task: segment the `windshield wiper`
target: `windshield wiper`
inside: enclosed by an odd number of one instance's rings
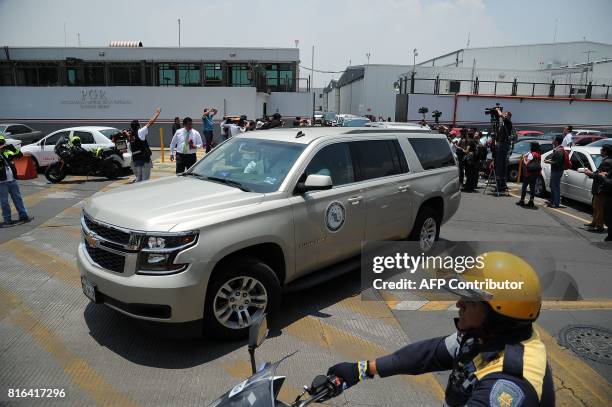
[[[192,176],[201,179],[205,180],[208,178],[206,177],[201,175],[193,172],[185,172],[177,175],[182,176]]]
[[[226,179],[226,178],[217,177],[212,176],[204,177],[204,178],[210,181],[216,182],[220,182],[233,187],[241,189],[243,191],[248,192],[252,192],[252,190],[240,183],[236,181]]]

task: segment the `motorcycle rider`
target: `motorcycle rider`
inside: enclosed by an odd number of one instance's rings
[[[459,317],[454,320],[458,332],[446,337],[433,338],[408,345],[389,355],[372,360],[337,364],[329,368],[328,374],[340,377],[349,387],[376,375],[384,377],[400,374],[420,374],[437,371],[452,370],[445,393],[446,404],[450,406],[554,406],[554,391],[551,371],[546,359],[546,349],[531,325],[538,318],[541,306],[541,291],[538,277],[530,265],[517,256],[502,252],[484,253],[484,267],[467,270],[461,276],[468,281],[484,281],[490,279],[496,282],[511,281],[523,283],[521,289],[511,294],[506,290],[491,290],[487,292],[467,290],[449,290],[461,296],[458,301]],[[509,294],[518,299],[509,299]]]
[[[12,199],[15,207],[19,215],[19,222],[29,222],[32,218],[29,217],[23,202],[18,184],[16,180],[17,172],[13,160],[24,156],[18,148],[10,144],[6,144],[6,140],[4,135],[0,133],[0,200],[3,218],[2,226],[17,223],[11,219],[11,209],[9,203],[9,194]]]

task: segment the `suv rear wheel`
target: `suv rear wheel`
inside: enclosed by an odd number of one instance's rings
[[[247,338],[250,325],[264,314],[273,312],[279,305],[281,292],[279,280],[273,270],[265,263],[258,259],[249,257],[226,262],[213,278],[207,289],[204,312],[204,335],[227,339]]]
[[[416,218],[414,226],[408,240],[418,241],[421,249],[425,252],[429,251],[435,242],[439,239],[440,229],[440,216],[435,210],[425,207],[426,208],[421,208]]]

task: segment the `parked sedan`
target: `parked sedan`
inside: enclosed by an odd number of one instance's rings
[[[572,144],[575,146],[585,146],[597,141],[604,139],[608,140],[607,137],[604,137],[600,135],[584,135],[580,136],[574,136],[572,139]]]
[[[43,133],[39,131],[33,129],[28,126],[23,124],[11,123],[4,123],[0,125],[0,133],[2,133],[7,137],[14,139],[19,140],[23,146],[34,143],[38,141],[43,137]]]
[[[612,146],[612,138],[604,138],[593,142],[587,145],[587,147],[600,147],[605,144],[611,144]]]
[[[23,154],[28,153],[32,155],[37,169],[45,167],[57,161],[58,158],[54,151],[56,143],[63,137],[78,136],[81,140],[82,147],[89,150],[100,147],[105,148],[112,147],[115,145],[111,139],[112,136],[120,132],[117,128],[90,126],[83,126],[63,129],[53,132],[43,138],[37,143],[31,144],[22,148]],[[123,161],[122,166],[127,169],[131,164],[131,152],[123,153]]]
[[[569,151],[572,168],[564,171],[561,181],[561,196],[575,200],[590,205],[592,201],[591,188],[593,180],[584,174],[582,169],[586,168],[595,171],[600,164],[602,160],[600,153],[600,147],[584,146],[573,147]],[[542,156],[542,175],[536,182],[536,195],[543,196],[550,188],[550,164],[543,162],[552,154],[552,150]]]

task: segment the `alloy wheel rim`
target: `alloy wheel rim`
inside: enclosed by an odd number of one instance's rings
[[[425,251],[429,250],[433,245],[435,241],[437,226],[435,219],[429,217],[425,219],[425,220],[421,229],[420,238],[420,248]]]
[[[220,287],[215,296],[213,303],[213,312],[218,322],[224,326],[231,329],[241,329],[246,328],[259,319],[265,311],[268,301],[268,297],[267,292],[263,284],[255,278],[246,276],[239,276],[228,281]]]

